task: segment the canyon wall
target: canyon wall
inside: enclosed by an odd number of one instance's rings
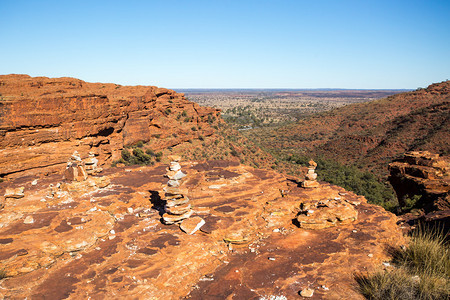
[[[59,78],[31,77],[27,75],[1,75],[0,80],[0,177],[14,177],[30,174],[58,171],[76,149],[84,159],[90,151],[97,154],[101,165],[108,164],[120,157],[120,152],[123,147],[135,144],[140,141],[146,142],[151,141],[155,150],[167,148],[192,139],[213,134],[215,125],[219,122],[219,110],[203,107],[186,99],[184,95],[168,89],[151,86],[125,86],[101,83],[90,83],[72,78]]]

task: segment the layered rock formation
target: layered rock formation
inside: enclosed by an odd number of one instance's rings
[[[113,168],[103,171],[104,177],[91,177],[84,181],[62,182],[62,175],[49,175],[36,181],[32,178],[17,178],[0,184],[0,195],[21,188],[19,197],[7,197],[0,212],[0,267],[7,277],[0,280],[0,298],[13,299],[35,298],[58,299],[102,298],[179,299],[185,297],[192,299],[275,299],[297,299],[299,291],[313,291],[314,297],[326,299],[360,299],[353,286],[353,272],[369,270],[387,259],[386,247],[403,244],[402,235],[396,225],[396,217],[377,206],[369,204],[363,198],[341,188],[324,183],[314,189],[301,188],[295,181],[275,172],[253,168],[226,161],[208,161],[204,162],[183,162],[183,169],[188,175],[183,183],[193,208],[192,225],[186,227],[186,232],[192,233],[202,219],[206,223],[193,234],[185,234],[175,225],[165,225],[160,222],[165,203],[161,200],[167,179],[162,176],[166,171],[166,164],[160,164],[150,167],[133,167]],[[330,206],[337,200],[350,204],[357,212],[358,218],[351,222],[338,222],[332,227],[314,230],[300,228],[292,221],[308,204],[310,209],[324,205]]]
[[[429,221],[438,220],[445,221],[449,228],[450,218],[450,162],[446,159],[427,151],[414,151],[405,154],[403,158],[389,165],[390,174],[389,179],[398,197],[399,203],[402,207],[409,206],[423,211],[416,214],[416,217],[424,218]],[[414,200],[416,203],[409,203]],[[407,219],[412,216],[406,216]]]
[[[0,177],[16,177],[32,173],[47,172],[60,169],[74,150],[78,151],[82,159],[87,158],[90,151],[98,154],[99,165],[109,164],[120,157],[120,151],[124,146],[134,144],[140,141],[146,142],[151,141],[153,150],[157,150],[199,137],[211,135],[214,131],[213,127],[218,121],[219,110],[202,107],[187,100],[184,96],[171,90],[149,86],[122,86],[114,84],[90,83],[72,78],[60,78],[32,77],[25,75],[0,75]]]

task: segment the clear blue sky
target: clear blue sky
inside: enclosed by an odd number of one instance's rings
[[[0,0],[0,74],[16,73],[52,77],[70,76],[93,82],[111,82],[130,85],[154,85],[173,88],[411,88],[424,87],[431,83],[450,79],[450,0],[435,1],[333,0],[247,0],[234,1],[218,0],[197,1],[181,0],[141,1],[94,1],[45,1]]]

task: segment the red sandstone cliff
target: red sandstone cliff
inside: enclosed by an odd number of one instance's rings
[[[121,149],[125,146],[134,144],[140,141],[146,142],[152,140],[156,150],[175,145],[202,135],[207,136],[214,132],[213,125],[218,122],[219,110],[203,107],[187,100],[184,95],[167,89],[150,86],[122,86],[114,84],[90,83],[72,78],[59,78],[31,77],[27,75],[0,75],[0,177],[20,175],[25,175],[29,170],[34,173],[61,169],[61,164],[65,163],[68,157],[76,150],[85,158],[90,150],[97,153],[101,164],[105,164],[119,158]]]

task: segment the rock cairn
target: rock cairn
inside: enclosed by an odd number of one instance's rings
[[[102,168],[99,168],[98,165],[98,160],[93,152],[89,152],[89,156],[88,158],[84,160],[84,164],[86,172],[89,175],[93,175],[97,174],[102,171]]]
[[[64,172],[64,179],[68,181],[82,181],[86,180],[88,176],[86,172],[84,167],[84,163],[81,158],[78,152],[76,150],[72,155],[67,163],[66,168]]]
[[[319,187],[319,184],[316,179],[317,179],[317,175],[315,172],[316,166],[317,168],[317,163],[312,160],[309,161],[308,171],[305,177],[305,179],[302,183],[301,186],[305,188],[315,188]]]
[[[181,170],[181,166],[179,163],[180,157],[174,156],[165,176],[165,177],[169,178],[167,185],[163,190],[165,193],[164,201],[165,199],[165,204],[164,208],[165,212],[162,217],[164,224],[172,224],[177,223],[181,221],[190,217],[193,213],[191,206],[189,202],[189,198],[185,195],[186,191],[183,191],[180,186],[182,183],[180,182],[182,178],[186,176]]]

